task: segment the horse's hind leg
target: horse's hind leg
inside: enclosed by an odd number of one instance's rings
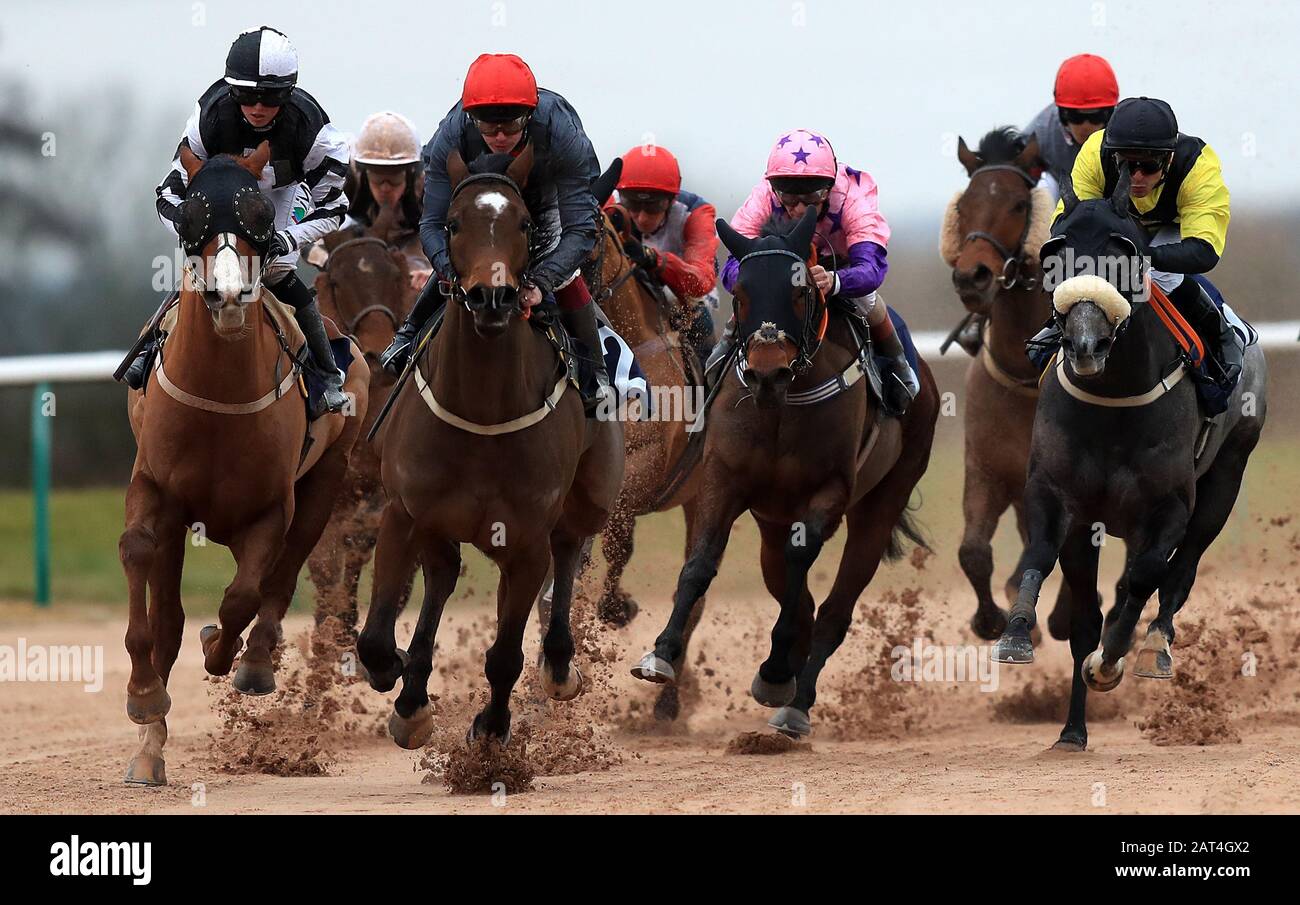
[[[153,638],[152,663],[165,688],[179,651],[183,632],[184,615],[180,598],[180,584],[186,544],[186,529],[177,522],[161,529],[148,582],[150,598],[149,615]],[[128,765],[125,781],[130,784],[149,785],[166,785],[166,778],[163,748],[167,739],[166,718],[140,726],[141,746]]]
[[[220,677],[229,673],[235,656],[243,645],[241,636],[260,608],[263,584],[272,572],[284,546],[286,513],[283,505],[275,504],[231,542],[230,547],[237,565],[235,577],[227,588],[219,612],[219,625],[206,625],[200,634],[207,672]],[[270,674],[270,647],[264,643],[256,650],[250,650],[244,659],[252,663],[259,673]]]
[[[602,535],[602,550],[607,566],[602,595],[597,605],[598,616],[605,623],[621,627],[627,625],[637,613],[637,603],[621,589],[621,579],[625,569],[632,556],[634,547],[635,513],[620,501],[608,520]]]
[[[375,555],[371,602],[364,628],[358,637],[357,648],[358,656],[367,671],[370,684],[377,691],[386,692],[392,689],[403,672],[404,664],[396,648],[395,625],[409,591],[412,571],[416,556],[415,524],[399,499],[393,498],[388,503],[381,518]]]
[[[995,532],[999,519],[1010,503],[1009,499],[994,479],[984,474],[968,462],[966,468],[963,502],[965,528],[958,555],[960,565],[977,596],[977,609],[970,623],[973,632],[982,639],[993,640],[1000,636],[1006,625],[1007,614],[996,603],[991,590],[991,583],[994,567],[991,540]]]
[[[1094,544],[1091,529],[1085,526],[1071,531],[1060,553],[1060,562],[1064,580],[1070,589],[1069,603],[1071,620],[1069,638],[1073,662],[1071,693],[1067,719],[1059,738],[1053,747],[1058,750],[1079,752],[1087,748],[1086,701],[1088,687],[1081,674],[1084,659],[1095,650],[1101,636],[1101,598],[1097,591],[1097,573],[1100,548]]]
[[[1135,553],[1128,575],[1128,593],[1122,609],[1112,626],[1104,633],[1101,647],[1087,658],[1083,665],[1083,676],[1091,689],[1105,691],[1118,685],[1124,673],[1123,658],[1130,648],[1136,624],[1148,599],[1161,585],[1169,573],[1171,554],[1182,542],[1187,530],[1189,515],[1186,501],[1179,496],[1171,496],[1153,512],[1140,534],[1132,540]]]
[[[573,700],[580,693],[582,685],[581,672],[571,663],[574,652],[574,641],[571,630],[570,613],[574,580],[577,572],[582,551],[582,539],[573,537],[557,529],[552,535],[551,546],[554,565],[554,583],[548,623],[542,643],[541,679],[543,690],[549,698],[559,701]]]
[[[470,740],[486,735],[507,744],[510,733],[509,697],[523,667],[523,637],[534,601],[547,572],[550,558],[546,550],[527,545],[511,559],[501,564],[501,576],[498,589],[498,618],[496,638],[485,654],[485,674],[491,686],[491,695],[488,705],[475,717],[468,734]]]
[[[1173,669],[1170,649],[1175,637],[1174,616],[1184,605],[1194,584],[1201,557],[1222,530],[1235,504],[1250,451],[1224,448],[1212,466],[1198,481],[1196,505],[1189,521],[1186,534],[1169,564],[1169,570],[1159,589],[1159,613],[1150,625],[1135,665],[1135,674],[1146,678],[1173,678]]]
[[[761,569],[767,589],[780,604],[780,614],[772,630],[769,657],[760,666],[751,686],[751,694],[758,703],[770,707],[784,707],[793,699],[797,686],[797,676],[807,660],[813,621],[814,601],[807,585],[807,573],[822,548],[826,532],[823,519],[788,526],[759,521],[762,543],[760,554]]]
[[[154,659],[155,629],[151,622],[147,594],[149,582],[159,550],[159,535],[165,516],[160,492],[155,483],[140,471],[133,476],[126,498],[126,527],[119,540],[119,556],[127,579],[129,602],[129,619],[125,643],[132,664],[127,686],[127,713],[132,721],[143,725],[163,720],[170,708],[170,699]]]
[[[425,589],[420,615],[409,645],[409,658],[403,673],[403,688],[394,704],[394,710],[389,722],[389,732],[400,747],[413,750],[423,747],[432,733],[434,724],[427,691],[427,683],[432,671],[436,635],[446,602],[454,590],[459,576],[461,561],[459,545],[450,541],[432,539],[422,545],[421,557]]]

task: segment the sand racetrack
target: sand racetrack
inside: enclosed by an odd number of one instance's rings
[[[480,772],[460,741],[484,689],[482,658],[491,618],[483,605],[452,606],[443,622],[431,688],[440,731],[424,752],[403,752],[384,733],[390,703],[359,681],[335,680],[322,692],[305,665],[310,619],[290,619],[277,694],[245,699],[203,673],[196,634],[204,619],[191,617],[172,685],[167,788],[129,787],[120,782],[137,737],[123,709],[128,660],[122,646],[124,619],[109,608],[64,607],[43,615],[18,604],[0,606],[0,643],[103,645],[106,678],[99,694],[71,684],[7,683],[0,687],[0,812],[768,812],[969,813],[1300,812],[1300,687],[1294,599],[1299,581],[1292,563],[1246,584],[1209,565],[1180,621],[1172,683],[1128,677],[1115,693],[1090,696],[1090,745],[1082,755],[1048,752],[1060,729],[1069,666],[1067,645],[1046,639],[1031,667],[1003,667],[990,693],[976,681],[894,682],[890,649],[918,637],[965,645],[977,643],[964,625],[969,592],[920,560],[893,565],[901,590],[868,590],[846,643],[825,673],[811,740],[775,754],[734,753],[772,745],[764,724],[769,712],[748,698],[749,682],[762,654],[776,605],[767,600],[710,600],[694,644],[682,719],[667,729],[649,714],[656,690],[626,672],[661,627],[668,601],[643,599],[642,613],[627,630],[582,623],[577,660],[589,680],[586,692],[569,705],[540,701],[534,667],[536,635],[527,639],[527,666],[514,695],[516,739],[527,736],[526,753]],[[452,794],[448,782],[471,783],[498,769],[508,772],[509,794]],[[399,624],[399,640],[415,618],[410,610]]]

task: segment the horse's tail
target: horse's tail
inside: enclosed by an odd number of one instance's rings
[[[892,562],[901,558],[905,550],[904,542],[909,541],[916,546],[928,551],[933,552],[920,524],[913,516],[910,510],[905,509],[892,531],[883,555],[885,561]]]

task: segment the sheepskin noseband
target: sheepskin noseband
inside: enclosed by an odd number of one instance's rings
[[[1050,236],[1050,228],[1055,204],[1050,193],[1045,188],[1035,187],[1031,189],[1031,204],[1028,227],[1020,255],[1028,266],[1037,266],[1039,262],[1039,251],[1042,245]],[[942,224],[940,240],[940,253],[943,260],[949,267],[954,266],[965,243],[965,236],[960,230],[957,206],[965,190],[961,190],[954,195],[945,212]]]
[[[1053,302],[1056,312],[1065,317],[1074,306],[1083,301],[1090,301],[1100,307],[1114,325],[1118,325],[1130,316],[1131,304],[1107,279],[1096,275],[1082,274],[1064,281],[1057,286],[1053,294]]]

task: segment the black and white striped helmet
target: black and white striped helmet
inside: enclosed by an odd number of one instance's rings
[[[298,55],[294,46],[282,32],[268,26],[262,26],[242,33],[235,39],[227,56],[225,82],[234,88],[262,91],[288,93],[296,83],[298,74]]]

